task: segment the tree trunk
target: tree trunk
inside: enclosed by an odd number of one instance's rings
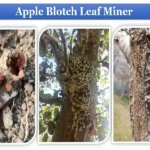
[[[61,115],[58,121],[54,135],[52,141],[55,142],[77,142],[90,141],[91,131],[92,133],[94,119],[95,109],[95,104],[97,100],[97,96],[96,75],[96,67],[99,44],[99,42],[100,30],[93,29],[89,29],[83,30],[84,29],[79,29],[78,31],[80,35],[79,45],[76,48],[70,56],[68,60],[68,66],[63,66],[63,62],[61,66],[61,67],[57,69],[57,72],[62,75],[63,70],[65,70],[68,76],[60,81],[63,93],[64,102],[61,109]]]
[[[131,55],[130,64],[130,115],[131,119],[132,135],[134,141],[147,141],[149,132],[148,131],[148,117],[146,111],[146,106],[145,97],[149,95],[145,95],[145,68],[147,51],[148,45],[147,38],[147,34],[149,29],[139,28],[134,28],[130,30],[131,44],[131,50],[130,57]]]

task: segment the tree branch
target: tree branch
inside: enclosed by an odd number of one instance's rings
[[[107,87],[103,89],[99,92],[98,91],[98,95],[99,95],[107,89],[109,89],[109,87]]]
[[[57,74],[59,75],[53,74],[51,74],[43,73],[42,76],[51,78],[55,77],[58,78],[62,78],[60,79],[65,78],[69,77],[69,75],[61,75]]]
[[[67,53],[66,40],[63,33],[62,29],[59,29],[60,35],[64,48],[64,51],[65,63],[67,67],[68,65]]]
[[[99,62],[100,64],[101,62],[102,66],[107,68],[108,70],[109,68],[109,63],[107,62],[106,61],[108,57],[107,55],[103,60]]]
[[[57,63],[61,63],[59,62],[64,59],[64,52],[59,45],[57,41],[50,36],[47,32],[44,32],[41,37],[41,39],[45,41],[48,46],[49,43],[52,48],[53,52],[53,53],[55,57]]]
[[[40,96],[39,100],[41,103],[50,104],[58,103],[62,104],[63,100],[62,98],[55,98],[45,99],[41,97]]]

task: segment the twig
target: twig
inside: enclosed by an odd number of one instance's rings
[[[54,77],[59,78],[66,78],[70,76],[68,75],[62,75],[50,74],[42,74],[42,76],[52,78]]]
[[[103,114],[107,111],[109,110],[107,108],[106,110],[102,111],[104,112],[93,114],[94,116],[98,116]]]
[[[103,89],[99,92],[98,91],[98,95],[99,95],[107,89],[109,89],[109,87],[107,87]]]

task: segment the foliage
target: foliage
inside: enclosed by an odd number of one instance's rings
[[[109,30],[107,29],[103,29],[105,30],[101,30],[101,35],[99,40],[100,44],[97,61],[98,61],[97,72],[98,102],[96,110],[96,115],[95,113],[97,123],[96,130],[96,134],[94,140],[95,141],[101,141],[105,139],[108,133],[109,127],[109,89],[108,90],[109,83],[108,76],[109,72],[108,68],[109,56]],[[42,70],[40,76],[40,85],[39,94],[41,98],[48,99],[53,98],[62,97],[61,89],[57,80],[56,77],[52,77],[51,74],[55,74],[57,64],[53,54],[53,47],[48,44],[46,46],[44,42],[43,44],[41,39],[40,42],[40,57],[39,55],[40,62],[39,66]],[[40,103],[39,122],[39,127],[40,141],[43,142],[50,142],[55,129],[58,117],[60,112],[61,104],[57,103],[52,104],[48,104]],[[50,29],[45,32],[49,35],[55,40],[56,40],[58,45],[60,49],[64,50],[66,47],[67,53],[68,57],[77,43],[77,30],[73,29],[65,29],[61,30],[62,32],[58,29]],[[67,43],[64,45],[64,39]],[[64,37],[63,41],[62,35]]]
[[[51,141],[51,137],[53,134],[55,130],[56,125],[59,115],[60,110],[60,106],[56,105],[55,104],[51,106],[47,105],[44,105],[46,106],[40,104],[41,108],[40,106],[39,119],[39,134],[41,135],[40,140],[42,142],[46,142]]]

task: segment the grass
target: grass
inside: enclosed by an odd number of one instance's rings
[[[130,123],[129,104],[129,100],[124,98],[124,99],[121,100],[121,97],[117,95],[114,95],[114,141],[123,141],[121,142],[125,141],[129,141],[133,140],[131,138],[131,130]]]

